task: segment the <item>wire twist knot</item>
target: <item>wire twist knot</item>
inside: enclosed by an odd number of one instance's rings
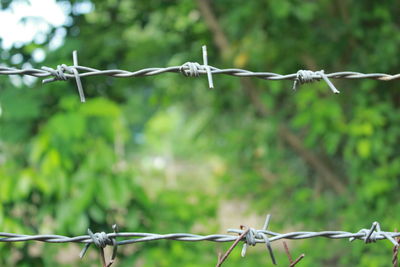
[[[57,80],[63,80],[65,81],[69,79],[70,78],[65,75],[65,72],[69,72],[69,73],[73,74],[73,72],[71,68],[64,64],[60,64],[62,65],[58,65],[56,69],[48,68],[50,67],[42,67],[42,69],[47,71],[54,77],[49,79],[44,80],[44,83],[51,82]]]
[[[201,73],[206,73],[207,75],[209,86],[210,89],[214,88],[212,74],[210,66],[208,66],[208,64],[207,51],[206,46],[202,46],[203,60],[203,65],[198,64],[200,63],[194,62],[187,62],[182,65],[179,69],[180,72],[187,77],[199,77]]]
[[[68,77],[65,72],[67,72],[70,74],[74,75],[74,77],[76,81],[78,90],[80,97],[81,102],[85,102],[85,98],[83,88],[78,70],[77,71],[78,64],[77,51],[73,51],[73,61],[74,65],[72,66],[67,66],[66,64],[62,64],[57,66],[56,70],[52,68],[44,66],[43,65],[42,70],[44,70],[50,73],[53,77],[54,78],[50,78],[43,80],[43,83],[48,83],[61,80],[65,81],[69,79],[69,75]]]
[[[200,71],[205,69],[203,66],[196,62],[186,62],[180,67],[180,71],[184,76],[189,77],[199,77],[200,75]]]
[[[315,80],[320,81],[321,77],[321,75],[324,71],[323,70],[319,71],[315,71],[305,70],[299,70],[297,73],[295,82],[297,82],[301,84],[308,83],[315,81]]]
[[[378,232],[374,231],[369,234],[370,230],[371,229],[362,229],[357,233],[362,233],[364,236],[361,238],[363,239],[365,243],[374,243],[378,240],[377,237],[381,234]]]
[[[114,241],[116,240],[110,238],[105,232],[94,233],[93,235],[89,228],[88,232],[95,245],[100,248],[104,248],[108,245],[114,245]]]
[[[257,242],[257,239],[263,239],[265,243],[271,259],[272,263],[276,265],[277,264],[274,256],[272,248],[271,243],[268,237],[264,232],[268,230],[267,229],[269,225],[270,218],[270,214],[268,214],[262,230],[256,230],[252,228],[250,228],[245,236],[245,242],[242,249],[241,256],[244,257],[246,253],[248,245],[249,246],[255,246]]]
[[[299,84],[310,83],[315,81],[319,81],[322,79],[326,82],[334,94],[335,93],[340,93],[328,78],[326,74],[325,75],[324,70],[317,71],[303,70],[299,70],[296,75],[296,78],[294,79],[293,90],[296,90]]]
[[[88,228],[88,233],[93,243],[99,248],[100,248],[101,255],[101,259],[104,267],[110,267],[113,263],[115,259],[117,252],[117,248],[118,244],[115,238],[111,238],[109,235],[104,232],[100,232],[94,233],[89,229]],[[108,264],[106,264],[104,253],[104,248],[108,245],[112,245],[113,247],[113,251],[111,257],[111,258]],[[91,243],[86,243],[80,254],[80,258],[84,258],[83,257],[87,251]],[[118,228],[116,224],[114,224],[113,227],[114,232],[115,236],[117,234]]]
[[[400,245],[398,243],[392,236],[393,233],[389,233],[381,230],[380,224],[377,222],[373,222],[373,223],[370,229],[362,229],[356,234],[364,234],[358,238],[364,240],[365,243],[369,243],[376,242],[377,240],[386,238],[396,246]],[[356,239],[356,237],[352,237],[348,240],[351,242],[355,239]]]
[[[261,233],[257,230],[253,228],[249,228],[249,230],[245,236],[245,243],[251,246],[255,246],[256,244],[256,239],[262,239],[264,238],[264,234]]]

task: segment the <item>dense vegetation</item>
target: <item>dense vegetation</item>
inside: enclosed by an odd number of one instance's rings
[[[82,78],[88,103],[80,104],[74,81],[42,85],[40,81],[18,83],[3,76],[0,80],[0,231],[26,234],[53,233],[68,235],[84,235],[88,226],[94,231],[112,231],[111,224],[117,223],[121,231],[213,233],[224,233],[227,227],[234,228],[247,223],[256,228],[261,227],[266,213],[272,213],[271,230],[279,232],[298,230],[338,230],[357,231],[379,220],[384,230],[391,231],[400,226],[399,182],[400,164],[400,117],[397,113],[400,103],[399,82],[381,82],[370,80],[332,80],[342,94],[334,95],[323,81],[303,85],[293,93],[291,81],[267,81],[214,75],[215,90],[209,90],[206,78],[188,78],[174,73],[154,77],[122,79],[103,77]],[[363,72],[399,73],[400,7],[397,1],[357,1],[353,0],[323,1],[276,0],[262,1],[219,0],[167,1],[91,0],[94,10],[84,15],[74,11],[82,1],[62,1],[71,19],[69,24],[53,30],[42,40],[0,51],[1,62],[10,65],[12,56],[17,54],[36,67],[71,63],[71,51],[78,49],[80,64],[101,69],[115,68],[133,70],[149,67],[180,65],[187,61],[201,61],[201,45],[208,45],[209,64],[219,67],[234,67],[287,74],[302,69],[333,71],[353,70]],[[289,243],[295,256],[303,252],[307,255],[299,266],[388,266],[391,261],[391,243],[387,241],[366,245],[359,241],[314,239]],[[211,266],[216,263],[218,251],[225,250],[230,244],[161,242],[125,246],[119,249],[117,266]],[[99,262],[97,249],[92,248],[83,260],[77,259],[82,245],[43,244],[33,243],[0,244],[0,266],[91,266]],[[249,249],[246,259],[240,258],[239,249],[235,250],[225,265],[234,266],[250,266],[271,264],[264,246]],[[288,266],[281,242],[273,243],[279,266]],[[55,35],[65,31],[64,44],[54,50],[50,45]],[[31,56],[34,49],[43,49],[47,55],[43,62],[35,62]],[[13,1],[1,1],[3,9]]]

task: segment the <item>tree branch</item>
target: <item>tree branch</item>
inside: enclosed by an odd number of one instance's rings
[[[281,123],[278,127],[278,131],[280,136],[297,154],[301,156],[306,163],[329,185],[338,193],[342,193],[346,191],[346,188],[337,175],[316,155],[311,151],[304,147],[301,139],[297,135],[293,134],[285,124]],[[223,55],[224,54],[231,49],[226,35],[222,29],[213,11],[209,0],[197,0],[198,7],[209,29],[212,33],[215,44]],[[245,92],[254,106],[258,115],[262,117],[268,116],[269,112],[265,105],[262,103],[259,92],[253,82],[249,79],[241,79],[242,88]]]

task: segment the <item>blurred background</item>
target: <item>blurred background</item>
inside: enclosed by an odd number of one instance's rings
[[[227,228],[238,228],[241,223],[260,229],[268,212],[272,214],[270,229],[274,232],[340,230],[356,232],[377,220],[387,232],[400,227],[399,179],[400,167],[400,117],[397,113],[400,105],[400,83],[368,80],[331,80],[342,93],[334,96],[324,81],[302,85],[297,92],[291,91],[293,81],[270,81],[214,75],[215,90],[209,90],[206,76],[190,78],[177,74],[122,79],[98,76],[82,78],[87,102],[80,104],[74,80],[41,85],[41,79],[17,76],[0,76],[0,231],[24,234],[57,234],[73,236],[86,234],[87,230],[112,232],[111,225],[117,223],[121,231],[164,233],[187,232],[200,234],[225,233]],[[400,69],[400,5],[398,1],[363,1],[347,0],[327,1],[274,0],[256,1],[222,0],[173,1],[87,0],[80,1],[30,0],[1,0],[0,24],[0,64],[20,68],[48,66],[54,68],[59,64],[72,65],[72,50],[78,50],[80,65],[103,69],[137,70],[142,68],[180,65],[188,61],[202,62],[201,45],[207,45],[209,64],[221,68],[241,68],[285,74],[294,73],[301,69],[324,70],[328,73],[349,70],[363,72],[398,73]],[[288,242],[293,256],[307,255],[297,266],[391,266],[392,244],[388,241],[367,245],[360,241],[334,240],[320,238]],[[230,243],[156,241],[120,246],[116,266],[214,266],[217,261],[217,253],[226,251]],[[100,266],[99,251],[92,246],[83,260],[78,259],[82,244],[48,244],[31,242],[27,243],[0,243],[0,266]],[[236,248],[226,262],[225,266],[272,266],[264,245],[249,248],[246,258],[240,258],[240,247]],[[282,241],[272,243],[280,267],[288,265]]]

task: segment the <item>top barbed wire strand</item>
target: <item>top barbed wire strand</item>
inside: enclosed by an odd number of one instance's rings
[[[27,75],[40,78],[52,77],[43,80],[43,84],[60,80],[67,80],[73,78],[76,80],[78,90],[81,102],[85,102],[85,97],[83,87],[81,81],[81,77],[96,76],[107,76],[119,78],[124,78],[159,75],[165,73],[180,73],[186,76],[195,77],[202,75],[207,75],[209,88],[214,88],[212,75],[227,75],[239,77],[253,77],[266,80],[294,80],[293,89],[296,90],[299,84],[310,83],[316,81],[324,80],[333,93],[340,93],[328,78],[341,79],[371,79],[387,81],[400,79],[400,74],[393,75],[382,73],[366,73],[347,71],[336,72],[327,74],[322,70],[316,71],[304,70],[300,70],[295,73],[284,75],[271,72],[255,72],[237,68],[221,69],[208,65],[207,52],[206,46],[202,46],[203,60],[203,65],[196,62],[187,62],[180,66],[174,66],[162,68],[147,68],[135,71],[131,71],[115,69],[111,70],[101,70],[89,67],[78,65],[77,51],[73,51],[73,66],[68,66],[65,64],[58,65],[56,69],[50,68],[45,66],[40,69],[18,69],[4,66],[0,66],[0,75]]]
[[[119,78],[124,78],[146,76],[152,76],[170,72],[171,73],[182,73],[182,66],[174,66],[162,68],[147,68],[131,72],[131,71],[115,69],[111,70],[103,70],[77,65],[79,66],[72,66],[79,71],[79,77],[98,76],[107,76]],[[224,69],[220,69],[209,65],[212,74],[222,74],[240,77],[254,77],[267,80],[294,80],[299,76],[295,73],[285,75],[269,72],[254,72],[247,70],[234,68]],[[348,71],[328,73],[327,72],[326,77],[336,79],[371,79],[385,81],[397,80],[400,79],[400,74],[393,75],[382,73],[365,73]],[[54,76],[53,74],[48,71],[39,69],[17,69],[8,67],[0,66],[0,75],[27,75],[42,78]],[[199,69],[197,74],[206,75],[207,71],[203,69]],[[69,78],[74,78],[75,75],[67,73],[64,75]]]

